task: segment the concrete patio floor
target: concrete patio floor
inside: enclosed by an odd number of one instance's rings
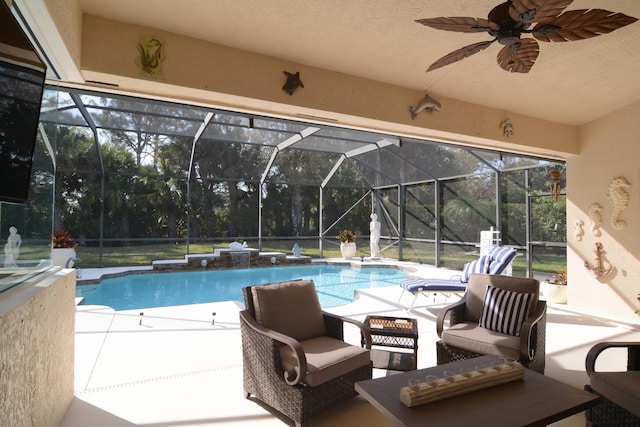
[[[60,427],[113,427],[136,426],[160,427],[205,426],[273,426],[292,425],[292,421],[280,417],[254,400],[244,398],[242,386],[241,348],[238,315],[242,302],[223,302],[116,312],[109,307],[78,305],[76,319],[75,365],[75,397]],[[588,381],[583,362],[588,350],[594,343],[607,340],[626,341],[640,341],[640,327],[569,311],[565,306],[549,304],[547,330],[546,375],[580,389]],[[439,308],[455,300],[455,296],[446,301],[440,294],[434,303],[432,298],[420,297],[410,313],[397,305],[400,286],[360,290],[354,303],[327,310],[361,320],[368,314],[377,314],[417,318],[419,323],[419,348],[418,367],[423,368],[435,365],[435,320]],[[310,426],[392,426],[391,422],[359,396],[312,420]],[[623,353],[610,352],[599,367],[625,365]],[[585,426],[585,418],[581,413],[554,424],[554,426]],[[385,370],[374,370],[374,377],[388,375]],[[402,303],[408,305],[412,299],[408,294]],[[359,339],[355,336],[347,338],[355,344]]]

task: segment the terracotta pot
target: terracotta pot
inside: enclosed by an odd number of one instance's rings
[[[354,242],[348,242],[344,243],[341,243],[340,247],[343,258],[348,260],[349,259],[353,258],[356,254],[356,243]]]

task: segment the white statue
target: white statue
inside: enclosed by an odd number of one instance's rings
[[[228,245],[229,249],[234,250],[242,250],[245,248],[242,243],[235,241]]]
[[[21,243],[22,245],[21,236],[17,232],[17,228],[12,225],[9,229],[9,233],[10,233],[4,248],[5,255],[4,264],[4,268],[14,268],[18,266],[15,261],[19,258]]]
[[[292,252],[293,256],[298,257],[302,256],[301,255],[302,249],[298,244],[299,243],[295,243],[293,247]]]
[[[371,216],[370,229],[370,243],[371,259],[380,259],[380,251],[379,244],[381,225],[377,218],[377,214],[372,212]]]

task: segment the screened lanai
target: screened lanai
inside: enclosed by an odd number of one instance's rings
[[[565,198],[550,197],[550,170],[559,169],[564,180],[564,164],[557,161],[364,130],[343,128],[321,121],[302,121],[114,94],[59,87],[47,87],[41,112],[41,147],[55,151],[54,229],[68,231],[78,242],[79,267],[113,266],[127,252],[127,263],[149,265],[152,260],[206,252],[238,240],[261,250],[290,252],[296,242],[311,256],[339,257],[338,231],[350,228],[357,235],[358,257],[369,257],[369,216],[375,211],[382,225],[380,245],[383,257],[455,268],[476,257],[481,230],[498,229],[502,242],[522,249],[517,274],[528,275],[531,271],[563,265],[566,239]],[[556,261],[548,267],[549,256]]]

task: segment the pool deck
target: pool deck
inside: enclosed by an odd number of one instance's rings
[[[146,309],[142,310],[118,311],[102,306],[78,306],[76,316],[75,371],[75,397],[60,427],[189,426],[283,426],[291,423],[252,400],[244,399],[242,387],[241,348],[238,315],[243,305],[238,301]],[[640,327],[574,312],[561,305],[549,304],[547,326],[547,375],[581,389],[587,381],[584,364],[586,353],[594,343],[607,340],[640,341]],[[421,296],[409,314],[397,304],[401,291],[399,286],[359,290],[353,303],[326,310],[360,320],[370,314],[417,318],[419,326],[419,368],[435,365],[435,319],[439,309],[456,298]],[[392,426],[390,422],[362,398],[358,397],[312,420],[309,426],[366,425],[370,427]],[[579,414],[552,425],[565,427],[584,426],[584,416]],[[101,275],[122,273],[117,268],[94,271],[83,269],[80,276],[97,278]],[[447,277],[451,272],[424,267],[412,274]],[[360,341],[354,330],[347,339],[355,344]],[[393,373],[375,369],[374,376],[379,377]],[[605,365],[621,363],[615,358],[604,360]],[[402,301],[405,306],[411,302],[411,296],[406,294]]]

